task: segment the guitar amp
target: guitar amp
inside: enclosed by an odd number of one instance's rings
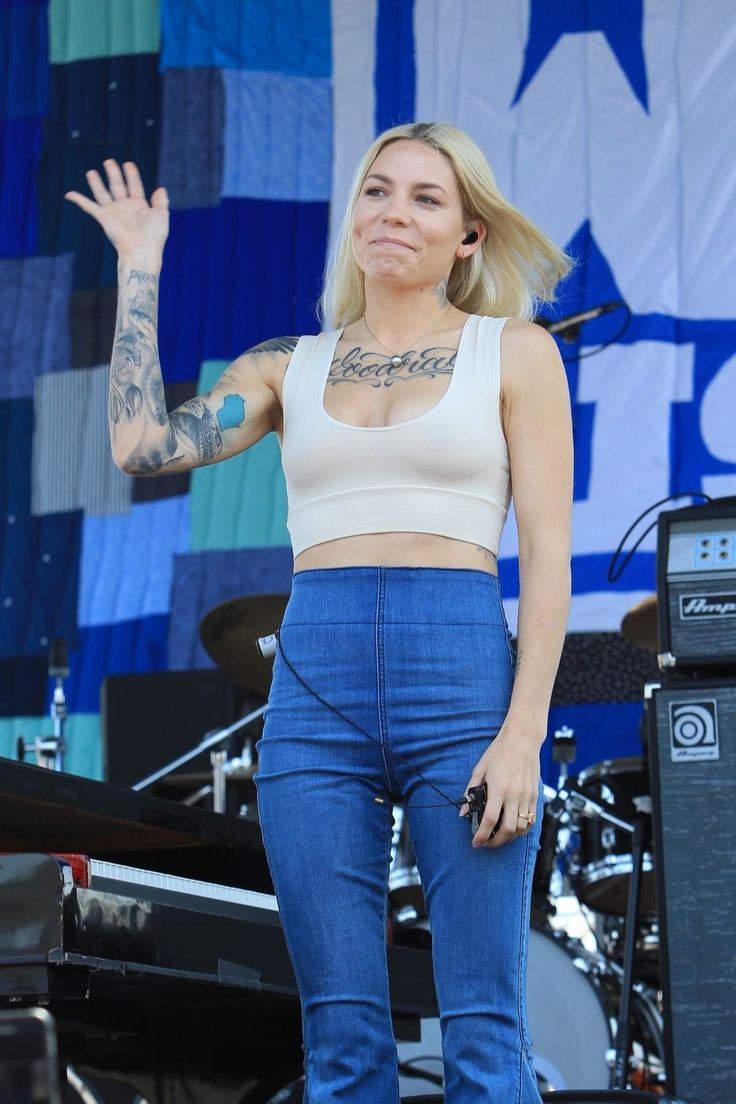
[[[672,677],[645,686],[660,943],[659,951],[664,1003],[665,1055],[668,1091],[698,1104],[724,1104],[735,1101],[736,1041],[736,856],[733,843],[736,832],[736,679]]]
[[[658,661],[661,669],[676,668],[691,670],[725,668],[736,673],[736,496],[718,499],[709,504],[662,512],[658,518],[657,575],[659,650]]]

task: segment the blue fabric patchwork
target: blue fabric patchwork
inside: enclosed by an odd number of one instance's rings
[[[224,75],[226,114],[223,195],[271,199],[311,201],[329,201],[331,192],[332,107],[330,82],[325,79],[271,73],[226,71]]]
[[[51,373],[36,380],[32,473],[33,513],[39,514],[82,509],[88,514],[98,515],[127,513],[131,503],[132,479],[114,465],[110,447],[107,406],[109,369],[103,367]]]
[[[202,646],[199,637],[199,626],[204,615],[215,606],[229,599],[252,594],[289,594],[291,587],[293,560],[290,548],[267,548],[209,552],[176,556],[169,635],[169,669],[176,670],[211,667],[213,663]]]
[[[97,223],[63,196],[69,189],[91,196],[84,173],[94,167],[105,177],[102,160],[109,157],[121,162],[129,159],[137,163],[148,196],[158,185],[158,144],[160,120],[160,82],[157,55],[135,55],[127,57],[108,57],[53,66],[51,111],[45,127],[45,148],[39,175],[39,248],[45,253],[74,252],[74,288],[113,287],[117,282],[117,255]]]
[[[213,66],[223,68],[278,72],[328,77],[332,71],[330,0],[311,0],[307,5],[290,0],[219,0],[215,5],[209,0],[161,0],[162,42],[161,68]]]
[[[231,360],[265,338],[319,332],[315,311],[319,297],[327,243],[328,204],[239,199],[224,199],[218,208],[171,212],[171,229],[164,256],[159,309],[159,347],[162,367],[166,380],[197,379],[202,361],[209,359]]]
[[[43,120],[37,119],[0,119],[0,257],[19,257],[36,254],[38,246],[37,207],[37,176],[41,153]]]
[[[79,625],[86,627],[133,620],[167,613],[170,609],[174,556],[190,549],[190,504],[188,496],[133,504],[129,515],[84,519],[80,569],[79,608]]]
[[[396,125],[414,122],[415,116],[416,68],[414,30],[414,0],[378,0],[375,41],[376,59],[376,75],[381,77],[375,81],[375,128],[377,133]]]
[[[162,614],[80,629],[78,649],[70,653],[70,675],[65,685],[68,709],[75,712],[100,712],[100,696],[103,681],[108,675],[160,671],[167,669],[167,640],[169,628],[169,615]]]
[[[48,64],[49,56],[48,11],[45,4],[0,5],[0,70],[2,77],[0,84],[0,116],[7,118],[27,118],[44,116],[48,110],[49,96]]]
[[[76,512],[38,517],[0,518],[0,548],[4,551],[0,563],[0,657],[6,658],[46,654],[50,638],[58,636],[64,637],[71,647],[76,643],[79,564],[82,514]]]
[[[158,182],[166,187],[171,208],[210,207],[217,205],[222,191],[225,118],[225,96],[222,71],[218,69],[171,69],[163,72],[163,100]]]
[[[66,255],[57,257],[37,257],[0,261],[0,398],[24,398],[33,396],[35,377],[39,374],[68,368],[70,355],[69,310],[73,257]]]
[[[0,517],[27,516],[30,512],[30,501],[31,483],[30,478],[31,444],[33,435],[34,415],[33,404],[30,399],[0,400]]]

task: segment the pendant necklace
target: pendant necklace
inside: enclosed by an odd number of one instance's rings
[[[419,340],[438,327],[448,314],[452,306],[451,302],[438,320],[430,327],[408,343],[409,348],[413,347]],[[390,363],[392,367],[399,368],[404,362],[404,355],[394,354],[390,354]],[[368,325],[364,315],[362,319],[366,329],[373,339],[388,352],[388,348],[378,339]]]

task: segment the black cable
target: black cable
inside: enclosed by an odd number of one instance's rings
[[[671,500],[686,497],[702,497],[711,503],[712,497],[703,492],[697,491],[686,491],[670,495],[656,502],[640,514],[631,525],[622,538],[610,561],[607,573],[607,580],[612,583],[617,581],[636,550],[646,536],[657,524],[658,518],[644,531],[625,557],[617,574],[613,575],[613,567],[618,556],[622,549],[625,542],[635,527],[648,513]]]
[[[307,683],[295,669],[284,652],[279,628],[275,633],[279,651],[287,666],[298,680],[316,699],[359,732],[381,746],[381,741],[353,721],[325,699]],[[456,800],[450,798],[440,789],[422,775],[420,771],[392,749],[391,755],[399,760],[412,771],[444,800],[440,803],[424,804],[418,805],[414,804],[411,808],[438,808],[450,805],[455,808],[459,808],[466,803],[466,796]],[[391,803],[400,806],[406,804],[392,799]]]

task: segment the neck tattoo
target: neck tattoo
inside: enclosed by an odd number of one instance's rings
[[[373,339],[384,349],[390,354],[390,363],[392,367],[397,368],[401,366],[405,361],[406,353],[402,355],[395,353],[391,353],[389,349],[378,339],[368,325],[364,314],[362,320],[366,329]],[[446,318],[452,306],[451,302],[438,320],[431,326],[409,342],[407,347],[411,348],[415,346],[418,341],[438,327],[442,321]]]

